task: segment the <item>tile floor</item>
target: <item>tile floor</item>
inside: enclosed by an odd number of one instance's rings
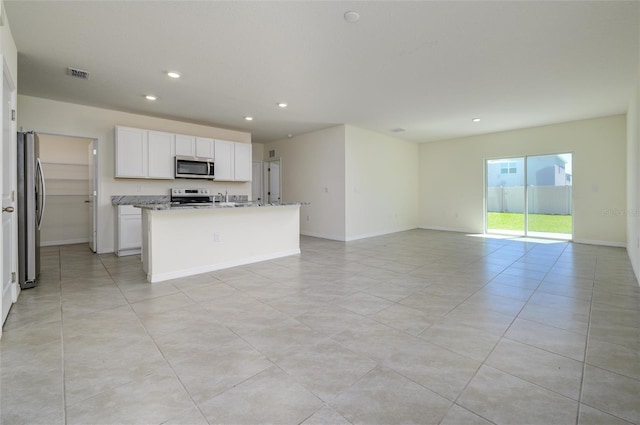
[[[563,243],[542,243],[473,237],[456,233],[416,230],[347,243],[302,237],[300,255],[151,285],[145,282],[138,258],[91,254],[84,245],[43,248],[40,286],[24,292],[8,317],[0,344],[0,421],[4,424],[399,424],[640,424],[640,291],[624,249]]]

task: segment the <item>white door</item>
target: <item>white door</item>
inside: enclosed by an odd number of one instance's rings
[[[5,67],[3,74],[2,103],[2,149],[0,149],[0,163],[2,163],[2,172],[0,176],[0,185],[2,189],[2,226],[0,232],[2,243],[0,253],[3,259],[0,271],[2,279],[2,289],[0,295],[0,308],[1,324],[5,321],[18,290],[14,288],[15,284],[16,241],[14,241],[14,233],[16,228],[17,218],[13,193],[14,181],[14,176],[16,172],[16,165],[12,147],[15,146],[15,130],[12,124],[12,116],[13,104],[12,95],[13,85]]]
[[[89,183],[89,193],[88,198],[85,202],[89,202],[89,246],[93,253],[97,252],[97,174],[96,170],[97,146],[97,142],[95,139],[89,144],[88,151],[88,161]]]
[[[269,203],[276,203],[281,201],[281,193],[280,170],[280,159],[275,161],[270,161],[266,163],[268,174],[268,190],[267,194]]]
[[[262,161],[253,161],[252,164],[252,201],[257,202],[262,202],[264,199],[263,191],[264,193],[263,180],[263,165]]]

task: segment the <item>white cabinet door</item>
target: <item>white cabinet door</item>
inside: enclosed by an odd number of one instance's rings
[[[174,179],[174,135],[169,133],[150,131],[148,133],[148,178],[161,179]]]
[[[234,143],[235,149],[234,165],[235,181],[252,181],[252,149],[251,144],[245,143]]]
[[[175,135],[175,155],[182,156],[196,156],[196,136],[180,135]]]
[[[214,145],[214,140],[207,138],[196,137],[196,155],[194,156],[205,158],[215,158]]]
[[[146,130],[118,126],[115,130],[115,153],[116,157],[115,172],[115,177],[132,178],[146,178],[148,172],[147,149],[148,147]]]
[[[234,181],[234,142],[219,140],[215,140],[215,179],[222,181]]]
[[[122,205],[117,207],[117,230],[116,253],[118,256],[133,255],[141,252],[142,242],[142,232],[141,209],[128,205]]]

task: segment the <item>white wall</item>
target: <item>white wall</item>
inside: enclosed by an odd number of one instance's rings
[[[285,139],[264,145],[264,155],[268,155],[269,150],[275,149],[275,159],[281,158],[281,189],[283,202],[309,202],[310,204],[301,206],[300,228],[302,234],[337,240],[345,240],[345,126],[338,126]]]
[[[112,252],[114,248],[114,208],[111,204],[111,195],[168,195],[170,187],[208,187],[217,193],[228,187],[230,194],[251,195],[251,183],[230,182],[210,183],[203,180],[161,180],[115,179],[114,138],[114,126],[119,125],[242,142],[251,143],[250,133],[205,126],[135,114],[56,101],[21,95],[18,99],[18,126],[25,130],[98,139],[100,176],[99,193],[98,253]]]
[[[418,185],[419,151],[418,144],[405,141],[382,134],[347,125],[346,130],[346,161],[346,241],[417,228],[418,224]]]
[[[626,217],[627,231],[627,249],[630,260],[635,272],[636,276],[640,278],[640,116],[640,70],[639,68],[638,85],[632,94],[627,114],[627,213]]]
[[[450,140],[420,145],[420,227],[478,233],[484,232],[484,163],[486,159],[514,156],[573,152],[574,228],[574,240],[578,242],[625,246],[626,236],[626,218],[624,214],[626,207],[626,119],[624,115],[615,116]]]

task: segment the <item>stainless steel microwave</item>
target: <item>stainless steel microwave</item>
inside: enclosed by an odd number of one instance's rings
[[[188,156],[175,156],[175,177],[178,178],[204,179],[213,180],[215,179],[214,166],[214,160],[209,158],[194,157]]]

